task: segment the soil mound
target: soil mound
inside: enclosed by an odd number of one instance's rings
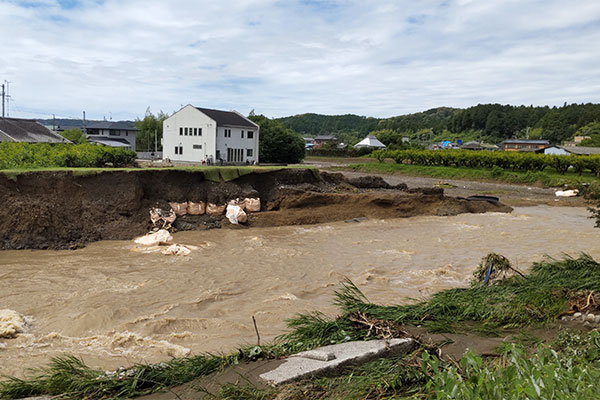
[[[44,171],[19,174],[13,179],[0,173],[0,249],[54,249],[75,248],[89,242],[101,240],[126,240],[146,233],[150,227],[149,212],[150,207],[170,208],[169,202],[199,202],[223,204],[234,198],[261,198],[262,213],[251,214],[248,226],[263,226],[316,223],[362,217],[375,218],[405,217],[415,215],[452,215],[465,212],[512,211],[509,207],[484,201],[474,201],[444,197],[442,189],[407,190],[405,185],[392,186],[379,177],[365,177],[348,180],[341,174],[320,173],[309,169],[282,169],[247,174],[227,182],[209,180],[203,171],[164,170],[108,171],[85,175],[75,174],[70,171]],[[177,219],[173,225],[176,230],[219,228],[224,217],[208,215],[185,215]]]

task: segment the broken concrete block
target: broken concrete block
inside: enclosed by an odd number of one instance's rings
[[[336,358],[335,354],[333,352],[329,352],[317,350],[310,350],[312,351],[307,351],[302,353],[302,357],[310,359],[324,361],[328,361],[332,360]]]
[[[310,376],[320,376],[324,375],[331,376],[342,373],[345,368],[352,365],[359,365],[377,358],[393,356],[410,352],[416,346],[416,341],[411,338],[399,339],[350,342],[326,346],[313,350],[296,354],[286,359],[281,365],[270,371],[260,375],[260,379],[271,385],[277,385]],[[335,358],[328,360],[322,360],[311,358],[313,356],[329,358],[331,353]]]

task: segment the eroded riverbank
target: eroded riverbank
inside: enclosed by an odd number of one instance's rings
[[[254,170],[216,167],[202,170],[186,170],[178,169],[117,171],[105,170],[91,171],[38,171],[12,175],[0,174],[0,249],[55,249],[78,248],[88,243],[103,240],[127,240],[146,233],[151,227],[148,212],[150,208],[159,208],[168,213],[173,203],[184,204],[191,202],[222,210],[219,215],[182,215],[172,225],[177,230],[198,230],[221,227],[226,204],[233,199],[260,198],[260,212],[249,217],[248,226],[282,226],[328,222],[361,217],[376,218],[408,217],[418,215],[450,215],[493,211],[510,212],[511,208],[496,201],[476,200],[445,196],[441,188],[409,188],[404,184],[390,185],[381,178],[363,177],[349,179],[340,174],[320,173],[316,170],[295,168],[275,170],[267,169]]]
[[[0,373],[22,376],[25,368],[44,365],[51,356],[66,353],[80,355],[89,365],[110,369],[139,362],[157,362],[171,357],[210,351],[229,351],[239,344],[256,342],[251,316],[255,314],[263,342],[285,331],[284,320],[300,312],[318,310],[333,313],[332,291],[344,277],[351,278],[372,301],[385,304],[404,303],[409,298],[421,298],[443,289],[466,285],[481,257],[490,252],[504,254],[520,268],[547,255],[558,257],[564,252],[574,255],[585,251],[598,258],[597,231],[584,208],[538,206],[515,209],[514,213],[463,214],[451,217],[425,216],[401,219],[373,219],[358,223],[335,223],[307,226],[272,227],[248,230],[221,230],[182,232],[175,235],[176,241],[202,248],[186,258],[170,258],[157,253],[146,254],[134,251],[131,241],[102,241],[76,251],[4,251],[0,259],[2,306],[33,318],[25,333],[13,339],[0,339],[3,361]]]

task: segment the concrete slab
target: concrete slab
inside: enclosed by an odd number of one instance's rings
[[[324,375],[331,376],[341,373],[344,368],[351,365],[359,365],[377,358],[386,357],[408,353],[415,347],[416,343],[412,338],[386,340],[358,341],[326,346],[313,350],[292,355],[276,368],[258,376],[269,385],[277,385],[310,376],[320,376]]]

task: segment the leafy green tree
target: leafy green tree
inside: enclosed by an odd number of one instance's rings
[[[83,144],[88,142],[86,137],[84,133],[79,129],[70,129],[59,133],[62,135],[62,136],[70,141],[75,144]]]
[[[162,151],[162,146],[161,141],[163,133],[163,121],[169,116],[161,111],[156,116],[151,112],[150,107],[148,107],[143,120],[137,119],[136,122],[136,126],[138,130],[136,137],[136,148],[139,150],[153,151],[155,146],[155,140],[156,142],[158,151]]]
[[[594,121],[578,129],[575,135],[578,136],[589,136],[589,139],[585,139],[579,144],[582,146],[600,147],[600,122]]]
[[[263,115],[250,115],[248,118],[260,126],[259,149],[259,161],[265,163],[298,163],[305,157],[305,146],[303,138],[297,133],[275,120],[271,120]]]

